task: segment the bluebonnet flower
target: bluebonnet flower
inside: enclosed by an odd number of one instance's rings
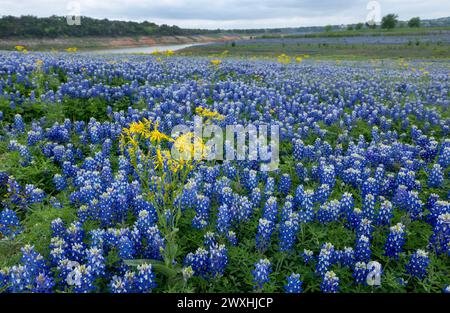
[[[209,253],[206,249],[200,248],[198,248],[195,253],[188,253],[186,256],[184,263],[185,266],[191,266],[193,270],[195,275],[205,277],[207,276],[209,269]]]
[[[289,193],[291,186],[291,179],[289,175],[290,174],[284,173],[286,174],[281,175],[280,180],[279,187],[278,185],[279,191],[280,193],[286,195]]]
[[[55,197],[51,197],[49,201],[51,206],[56,209],[62,209],[63,207],[63,206],[60,201],[56,198]]]
[[[287,279],[287,283],[284,287],[286,293],[301,293],[302,291],[302,282],[300,279],[300,274],[292,273]]]
[[[226,245],[220,245],[214,244],[210,246],[210,270],[209,268],[210,273],[213,277],[220,276],[224,274],[225,268],[228,263],[228,251],[225,246]]]
[[[303,200],[300,205],[300,219],[303,223],[307,223],[313,221],[315,216],[313,202],[314,193],[313,191],[308,189],[309,190],[305,190]]]
[[[307,168],[300,162],[298,163],[296,163],[295,170],[298,177],[300,181],[304,181],[308,176]]]
[[[220,201],[221,205],[225,204],[226,205],[231,206],[233,201],[233,193],[231,188],[227,186],[221,189],[220,196]]]
[[[298,139],[293,142],[293,155],[295,160],[302,160],[303,156],[304,148],[304,144],[302,140]]]
[[[235,232],[230,230],[226,233],[226,237],[227,239],[231,245],[236,246],[238,242],[237,241],[237,237]]]
[[[287,199],[286,200],[281,210],[281,212],[280,217],[281,221],[285,221],[291,217],[294,213],[293,209],[293,205],[291,201],[288,200],[292,197],[289,196],[285,198]],[[296,218],[298,221],[298,214],[299,213],[295,212]]]
[[[152,270],[152,266],[153,265],[144,263],[145,264],[138,265],[137,268],[137,273],[135,276],[135,287],[138,292],[145,293],[151,292],[157,285],[155,281],[155,275]]]
[[[104,274],[105,268],[105,259],[102,254],[102,252],[99,248],[95,247],[93,247],[86,251],[87,264],[91,269],[93,275],[97,276],[101,276]]]
[[[314,254],[312,250],[304,249],[304,250],[301,254],[301,256],[306,264],[308,264],[314,261]]]
[[[229,228],[231,225],[231,213],[228,206],[226,204],[222,204],[224,205],[219,206],[217,216],[216,228],[219,233],[226,233]]]
[[[356,262],[354,268],[353,276],[356,284],[360,284],[364,285],[367,284],[367,279],[368,271],[366,263],[362,262]]]
[[[391,227],[390,230],[387,240],[384,247],[385,255],[393,258],[398,259],[400,251],[402,253],[402,249],[405,242],[405,227],[402,223],[397,223],[396,225]]]
[[[137,220],[136,220],[135,224],[137,229],[143,234],[151,227],[154,225],[157,220],[157,215],[156,210],[152,207],[148,206],[149,210],[143,209],[139,211]]]
[[[344,247],[344,249],[345,250],[341,251],[340,261],[343,266],[351,267],[354,263],[355,257],[355,253],[353,248],[351,247]]]
[[[354,199],[351,193],[345,192],[342,196],[341,200],[339,202],[340,209],[339,207],[340,215],[348,219],[352,213],[354,209]]]
[[[327,184],[321,184],[314,194],[314,202],[325,203],[328,199],[331,194],[331,187]]]
[[[375,197],[371,194],[367,194],[364,198],[362,210],[363,216],[364,217],[369,219],[372,220],[375,218]]]
[[[42,132],[42,131],[29,130],[27,134],[27,143],[29,147],[34,146],[40,141],[43,139]]]
[[[353,229],[357,228],[360,224],[361,220],[362,220],[363,216],[362,210],[359,208],[354,208],[353,210],[348,217],[348,226]]]
[[[288,220],[281,222],[279,232],[279,243],[280,251],[290,251],[293,247],[295,243],[298,230],[299,230],[299,224],[297,220],[292,218],[289,218]]]
[[[205,247],[210,247],[216,244],[217,242],[217,238],[215,233],[210,231],[209,231],[205,233],[203,237],[204,238],[203,243]]]
[[[333,165],[326,165],[324,166],[319,168],[319,180],[320,184],[325,184],[331,187],[334,187],[336,180],[335,169]]]
[[[328,270],[332,264],[333,260],[334,246],[325,244],[321,249],[319,254],[318,259],[316,266],[316,272],[319,276],[323,277]]]
[[[128,277],[113,276],[113,277],[109,285],[109,287],[112,293],[128,293],[133,292],[133,287],[134,281],[131,281],[132,274],[131,276],[130,274],[126,276]]]
[[[450,166],[450,145],[445,146],[447,147],[442,147],[441,151],[438,158],[438,162],[441,166],[441,167],[445,169],[446,168],[449,166]],[[447,142],[448,144],[448,141]]]
[[[267,201],[264,207],[263,208],[263,218],[275,223],[277,221],[278,217],[278,205],[277,201],[275,197],[271,196]]]
[[[58,219],[54,219],[51,223],[52,237],[59,237],[63,238],[65,237],[66,229],[65,225],[62,219],[60,218],[56,218]]]
[[[253,207],[258,208],[260,207],[261,200],[262,198],[260,189],[257,187],[253,189],[250,195],[250,199],[253,206]]]
[[[23,121],[22,116],[20,114],[16,114],[14,117],[14,129],[17,133],[21,134],[25,132],[25,125]]]
[[[230,161],[224,161],[223,168],[224,175],[226,176],[230,179],[235,179],[235,178],[237,175],[237,171],[236,167],[233,166]]]
[[[320,287],[323,293],[337,293],[339,290],[339,279],[333,271],[327,271],[324,275]]]
[[[272,272],[271,266],[271,262],[267,259],[260,259],[259,261],[254,264],[255,268],[251,273],[253,276],[253,282],[257,284],[253,287],[255,288],[262,289],[265,283],[269,282],[269,276]]]
[[[408,263],[406,266],[406,271],[411,275],[418,278],[419,279],[423,279],[427,274],[427,268],[430,262],[430,260],[427,252],[421,249],[418,249],[417,251],[412,254]]]
[[[418,192],[414,191],[408,191],[408,194],[406,200],[407,210],[413,220],[416,220],[420,218],[423,214],[423,204],[421,200],[419,199]]]
[[[372,235],[374,228],[372,224],[372,221],[366,218],[363,218],[360,222],[356,230],[356,236],[357,238],[364,235],[370,239],[372,239]]]
[[[67,183],[65,177],[59,174],[55,174],[53,178],[53,182],[55,185],[56,190],[60,191],[64,190],[67,186]]]
[[[145,255],[149,258],[156,259],[160,259],[162,258],[161,251],[164,251],[165,247],[165,240],[160,231],[157,225],[156,225],[149,228],[144,235],[145,240],[146,238]]]
[[[429,173],[428,181],[427,183],[429,187],[434,188],[438,188],[442,186],[444,179],[441,165],[439,164],[434,164],[432,168]]]
[[[118,253],[120,258],[123,259],[132,259],[135,253],[135,249],[134,245],[132,241],[128,236],[124,235],[120,237],[117,248],[118,248]]]
[[[391,220],[393,216],[393,207],[391,202],[387,200],[386,200],[381,203],[376,219],[376,225],[381,226],[389,226],[391,222]]]
[[[338,219],[340,210],[339,201],[335,200],[326,203],[320,206],[320,207],[317,213],[317,218],[320,223],[324,224],[339,220]]]
[[[258,186],[258,179],[257,172],[253,170],[251,170],[248,172],[248,176],[247,178],[244,182],[247,188],[247,190],[251,191],[252,190]]]
[[[263,252],[269,247],[271,240],[272,233],[273,233],[275,229],[275,225],[274,222],[264,218],[260,218],[259,221],[258,228],[256,236],[256,246],[259,251]]]
[[[294,204],[298,207],[300,206],[303,200],[305,195],[305,191],[304,190],[303,185],[298,185],[295,191],[294,198]]]
[[[36,276],[34,286],[31,291],[35,293],[49,293],[53,292],[53,287],[55,286],[55,282],[54,281],[48,274],[44,273],[41,273]]]
[[[19,219],[16,214],[15,211],[9,209],[5,209],[0,212],[0,235],[5,238],[13,238],[20,233],[21,233],[22,229]]]
[[[211,208],[210,201],[208,197],[201,195],[197,195],[197,200],[195,208],[196,214],[196,215],[192,221],[192,225],[196,228],[198,229],[202,229],[206,227],[208,225],[209,221],[209,216]]]
[[[272,177],[268,177],[266,183],[264,191],[264,194],[267,196],[269,196],[273,194],[275,190],[275,179]]]
[[[363,199],[368,195],[370,194],[375,197],[378,195],[378,184],[375,178],[370,177],[363,183],[362,188],[362,194]]]
[[[363,235],[358,238],[356,242],[355,253],[355,260],[365,262],[369,262],[370,258],[371,258],[370,239],[366,236]]]
[[[430,247],[439,254],[450,254],[450,212],[448,213],[444,213],[439,215],[433,230],[433,233],[430,239]]]
[[[27,184],[25,187],[25,194],[27,195],[29,203],[31,204],[35,203],[39,203],[43,202],[45,195],[44,191],[42,189],[38,188],[31,184]]]

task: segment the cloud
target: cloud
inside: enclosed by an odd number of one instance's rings
[[[223,28],[290,27],[353,23],[365,20],[368,12],[366,7],[369,0],[348,0],[344,1],[326,0],[186,0],[130,0],[126,1],[114,0],[79,0],[82,15],[100,18],[143,21],[147,20],[159,23],[173,24],[186,27]],[[420,16],[424,18],[432,18],[441,17],[444,12],[450,12],[450,2],[439,0],[380,0],[381,14],[396,13],[403,19],[408,19],[413,16]],[[28,14],[40,16],[59,15],[65,15],[69,14],[68,4],[73,1],[52,0],[48,1],[38,0],[26,0],[20,1],[0,0],[0,15],[24,15]]]

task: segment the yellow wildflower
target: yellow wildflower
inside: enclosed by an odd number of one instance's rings
[[[165,134],[159,131],[158,128],[159,122],[155,123],[154,128],[148,135],[151,141],[154,142],[160,143],[163,140],[171,141],[172,139]]]
[[[279,63],[284,64],[289,64],[291,61],[291,57],[290,57],[287,55],[283,53],[284,54],[279,55],[277,59]]]
[[[222,61],[219,59],[214,59],[210,61],[212,65],[215,65],[213,66],[218,67],[221,63]]]
[[[223,120],[224,118],[225,117],[217,112],[213,111],[212,111],[206,108],[200,107],[195,108],[196,114],[197,114],[208,119],[212,119]]]

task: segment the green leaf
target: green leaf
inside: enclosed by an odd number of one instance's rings
[[[182,272],[180,267],[172,268],[167,267],[162,261],[151,259],[130,259],[128,260],[124,260],[124,263],[130,266],[132,266],[136,267],[143,264],[151,264],[155,272],[160,273],[168,277],[169,278],[171,278]]]

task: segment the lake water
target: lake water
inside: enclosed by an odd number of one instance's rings
[[[104,54],[122,54],[145,53],[151,53],[157,51],[165,51],[170,50],[174,51],[183,49],[188,47],[209,44],[207,43],[193,43],[189,44],[185,44],[163,45],[157,45],[151,46],[135,47],[125,48],[111,49],[93,50],[85,53]]]

